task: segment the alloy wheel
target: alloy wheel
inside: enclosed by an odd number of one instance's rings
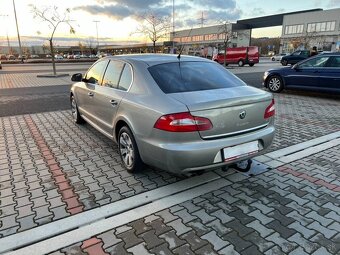
[[[134,158],[135,156],[133,144],[129,135],[125,132],[122,132],[119,139],[120,147],[120,152],[125,165],[126,165],[127,168],[132,168],[134,163]]]

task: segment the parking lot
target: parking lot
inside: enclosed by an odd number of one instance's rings
[[[275,94],[276,108],[276,134],[274,142],[267,154],[255,159],[254,170],[249,174],[240,173],[230,167],[226,172],[219,169],[190,177],[178,176],[156,169],[149,168],[131,175],[122,168],[117,145],[87,124],[80,126],[73,123],[69,106],[70,77],[52,78],[38,78],[37,74],[49,71],[47,64],[34,65],[5,65],[0,72],[0,188],[1,192],[0,215],[0,253],[7,252],[11,254],[231,254],[340,254],[340,114],[340,97],[332,95],[293,91]],[[268,60],[252,67],[228,66],[229,70],[252,86],[261,87],[263,71],[280,64]],[[60,73],[84,72],[91,64],[59,64]]]

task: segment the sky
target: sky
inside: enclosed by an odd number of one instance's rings
[[[98,21],[98,33],[100,44],[127,43],[144,43],[149,42],[145,36],[135,33],[144,16],[148,13],[152,12],[160,16],[172,15],[173,1],[175,5],[175,30],[199,27],[202,14],[204,19],[203,26],[215,25],[222,20],[233,21],[240,19],[251,18],[280,13],[318,8],[327,9],[340,8],[340,0],[312,0],[306,1],[286,0],[168,0],[47,0],[15,0],[19,30],[23,43],[41,45],[45,42],[51,32],[47,22],[43,22],[38,18],[34,18],[32,11],[32,4],[39,9],[56,6],[60,14],[64,13],[65,9],[69,8],[70,12],[68,17],[76,33],[71,35],[69,25],[61,24],[54,35],[59,44],[76,44],[80,41],[84,43],[90,41],[96,43],[96,25],[94,21]],[[0,45],[7,44],[6,35],[8,34],[13,45],[17,42],[15,21],[13,7],[13,0],[0,0]],[[276,37],[281,35],[281,27],[273,27],[253,30],[252,37]]]

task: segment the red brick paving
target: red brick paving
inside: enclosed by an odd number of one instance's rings
[[[25,116],[24,118],[26,123],[35,142],[40,152],[44,159],[45,163],[48,168],[50,173],[51,173],[52,177],[58,188],[58,190],[67,206],[66,209],[69,213],[74,214],[81,212],[85,209],[83,205],[79,200],[79,196],[74,192],[74,189],[70,183],[62,169],[59,165],[54,155],[48,146],[45,140],[40,131],[30,116]]]
[[[81,247],[83,251],[87,252],[90,255],[110,255],[104,251],[103,248],[103,242],[101,239],[95,238],[90,238],[92,239],[85,240],[82,245]]]
[[[299,178],[304,179],[317,185],[319,185],[336,192],[340,192],[340,186],[327,182],[324,180],[310,176],[304,173],[301,173],[290,168],[286,167],[280,167],[276,170],[286,173],[291,174]]]

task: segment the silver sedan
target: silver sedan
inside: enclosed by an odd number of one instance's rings
[[[78,82],[71,87],[70,98],[74,123],[81,123],[85,121],[118,144],[123,166],[130,172],[141,169],[144,164],[175,173],[184,173],[221,167],[238,162],[247,160],[262,153],[271,145],[275,130],[273,123],[275,111],[274,101],[270,93],[248,86],[220,65],[209,60],[196,57],[155,54],[143,54],[139,55],[125,55],[102,58],[92,65],[84,76],[80,73],[72,75],[72,81]]]

